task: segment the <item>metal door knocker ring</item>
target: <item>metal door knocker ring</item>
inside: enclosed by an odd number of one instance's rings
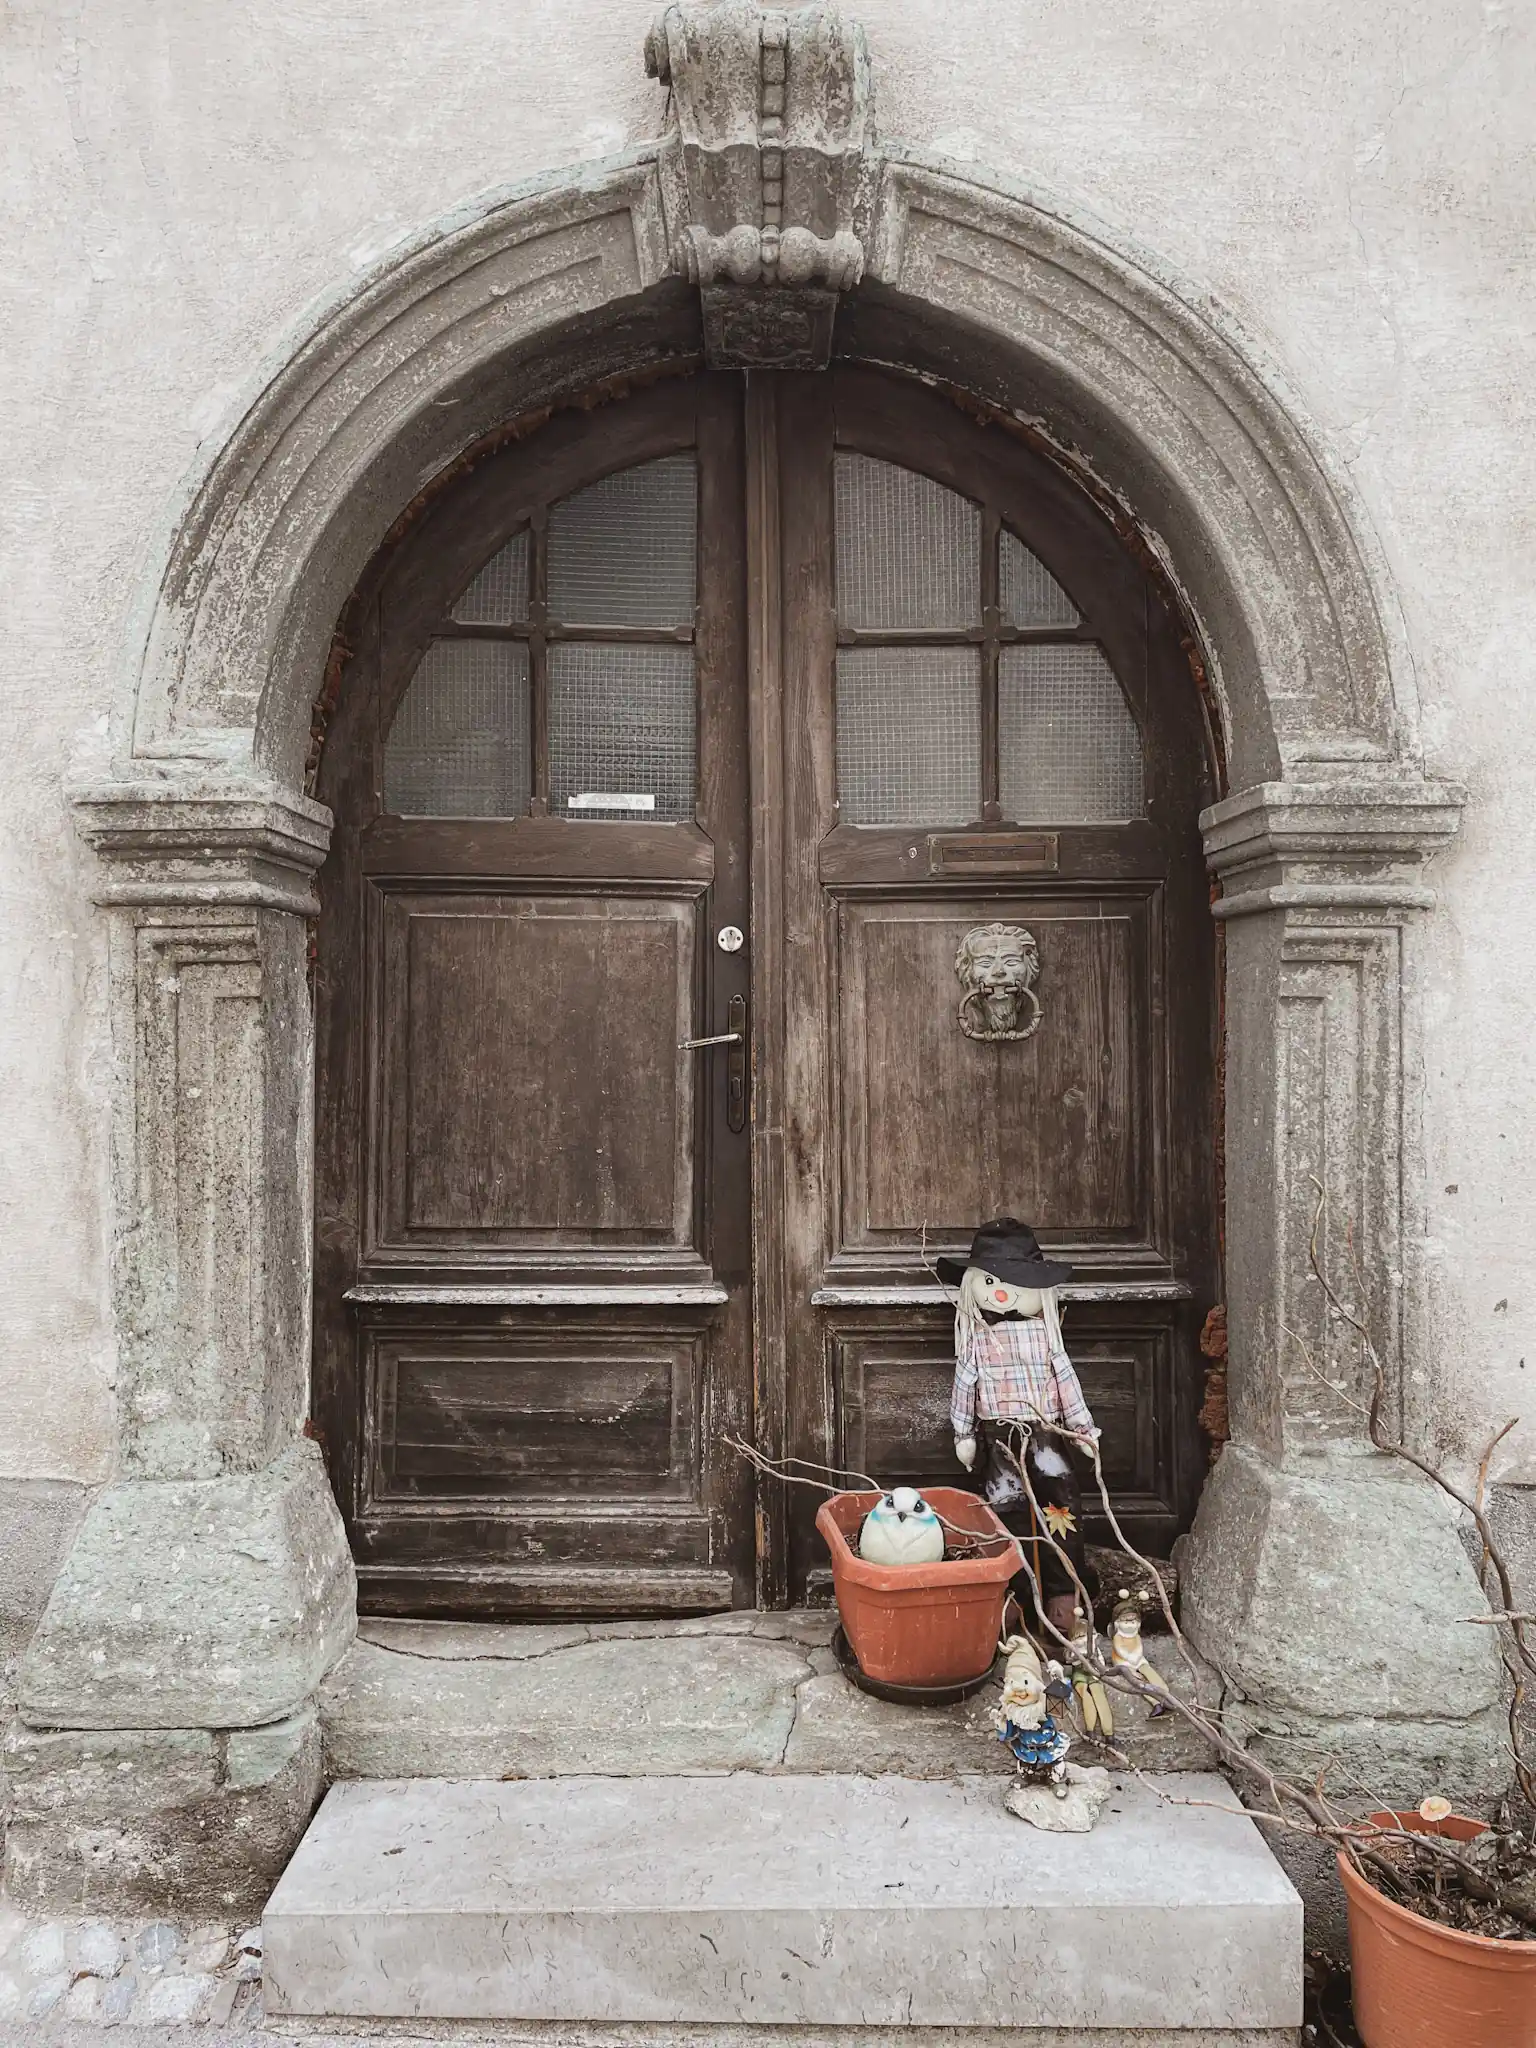
[[[995,923],[970,929],[959,943],[954,969],[964,991],[957,1015],[964,1036],[982,1042],[1019,1041],[1033,1036],[1042,1021],[1042,1007],[1034,988],[1039,974],[1039,952],[1034,936],[1024,927]]]

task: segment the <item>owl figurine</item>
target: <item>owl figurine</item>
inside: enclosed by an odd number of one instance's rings
[[[919,1565],[942,1561],[945,1553],[944,1530],[937,1516],[915,1488],[899,1487],[881,1496],[866,1517],[860,1531],[859,1554],[864,1561],[881,1566]]]
[[[1021,1778],[1030,1783],[1048,1785],[1057,1798],[1065,1799],[1068,1790],[1066,1761],[1071,1739],[1058,1728],[1049,1709],[1053,1701],[1068,1701],[1072,1695],[1060,1665],[1053,1661],[1044,1663],[1027,1637],[1011,1637],[1002,1645],[1006,1656],[1002,1696],[993,1720],[997,1735],[1014,1756]]]

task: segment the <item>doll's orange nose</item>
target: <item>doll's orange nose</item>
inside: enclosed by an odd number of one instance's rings
[[[1007,1290],[999,1287],[995,1292],[995,1300],[1005,1303],[1007,1299]]]

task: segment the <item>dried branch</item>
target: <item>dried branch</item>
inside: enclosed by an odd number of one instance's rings
[[[1309,1238],[1309,1266],[1330,1311],[1350,1325],[1360,1338],[1362,1362],[1370,1368],[1373,1390],[1365,1418],[1372,1446],[1419,1472],[1471,1518],[1483,1546],[1479,1579],[1486,1589],[1488,1571],[1493,1573],[1501,1599],[1498,1613],[1508,1618],[1501,1626],[1501,1661],[1512,1685],[1508,1709],[1509,1746],[1522,1798],[1536,1812],[1536,1768],[1526,1754],[1522,1725],[1528,1681],[1536,1680],[1536,1650],[1525,1634],[1531,1623],[1516,1608],[1511,1570],[1492,1532],[1485,1505],[1487,1475],[1495,1449],[1517,1424],[1514,1417],[1495,1433],[1480,1457],[1476,1490],[1471,1497],[1437,1466],[1388,1433],[1382,1419],[1387,1384],[1385,1369],[1365,1318],[1344,1304],[1325,1271],[1318,1247],[1327,1193],[1314,1175],[1311,1180],[1317,1195]],[[1292,1334],[1310,1371],[1358,1413],[1360,1405],[1320,1371],[1304,1342]],[[1356,1256],[1355,1270],[1361,1298],[1365,1291]]]

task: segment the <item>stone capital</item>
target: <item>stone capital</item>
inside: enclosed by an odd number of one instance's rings
[[[104,874],[93,896],[102,906],[120,908],[163,906],[279,911],[306,918],[318,914],[314,877],[328,849],[332,817],[323,805],[260,783],[194,783],[146,780],[81,785],[70,791],[79,831],[103,860]]]
[[[1226,921],[1271,911],[1401,912],[1432,907],[1435,899],[1421,872],[1426,861],[1456,834],[1466,792],[1458,785],[1413,779],[1359,777],[1325,784],[1264,783],[1236,792],[1206,810],[1200,817],[1207,860],[1224,888],[1212,914]]]

